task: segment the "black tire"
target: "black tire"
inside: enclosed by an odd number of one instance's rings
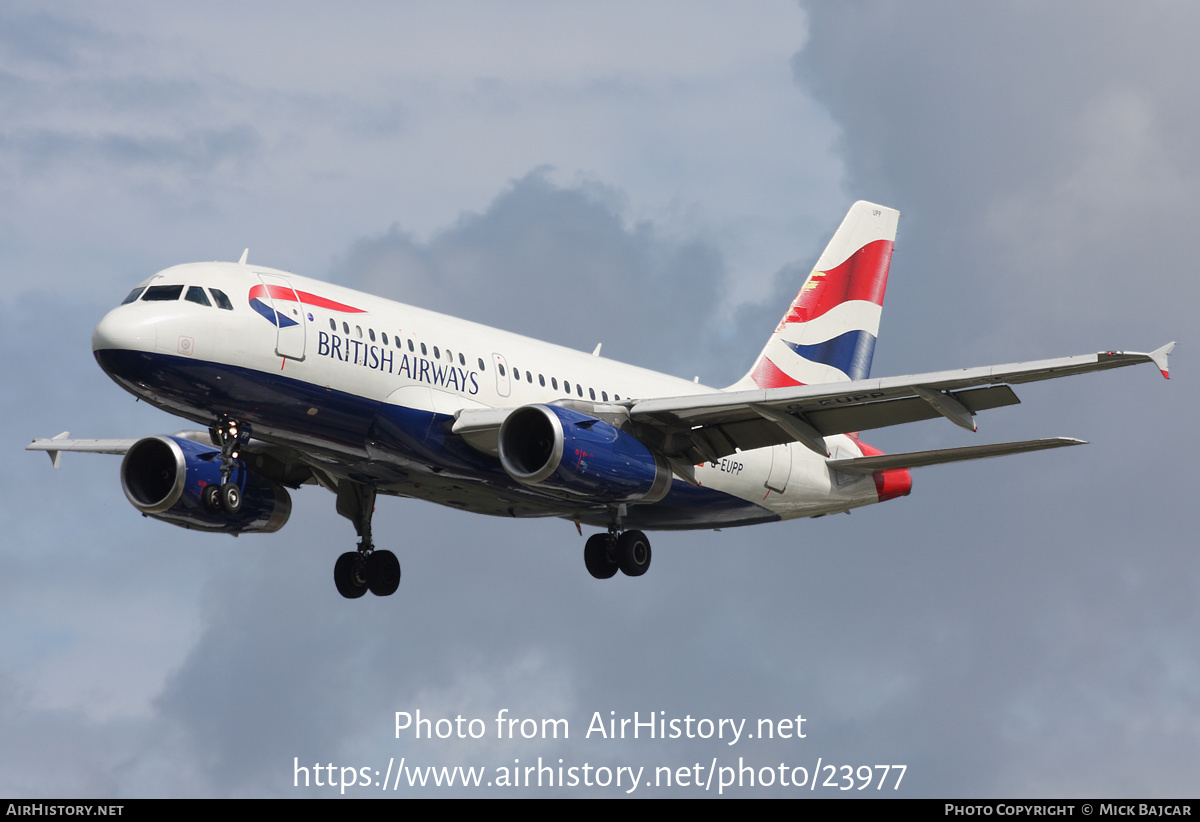
[[[205,487],[201,493],[201,500],[202,506],[206,513],[214,516],[220,514],[223,510],[220,494],[220,486],[215,484],[210,484]]]
[[[616,552],[621,571],[628,576],[635,577],[643,575],[649,568],[651,560],[651,551],[650,544],[644,533],[638,530],[625,531],[618,539]]]
[[[376,550],[368,556],[365,565],[365,576],[370,591],[377,596],[389,596],[397,590],[401,577],[401,569],[397,558],[393,552],[386,550]]]
[[[335,584],[339,593],[347,599],[353,599],[361,597],[367,592],[368,588],[363,557],[356,551],[341,554],[335,564],[334,574]]]
[[[242,496],[241,489],[235,484],[231,482],[226,482],[220,488],[220,498],[221,506],[227,514],[236,515],[240,510],[242,502]]]
[[[615,575],[619,566],[611,551],[611,536],[601,532],[590,537],[585,544],[584,556],[586,568],[595,579],[608,579]]]

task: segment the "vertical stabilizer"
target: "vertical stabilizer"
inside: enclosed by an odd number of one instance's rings
[[[728,390],[781,387],[863,379],[868,378],[879,326],[899,211],[859,200],[851,208],[750,371]]]

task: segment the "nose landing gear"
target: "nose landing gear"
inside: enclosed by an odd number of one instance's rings
[[[240,511],[242,500],[241,487],[233,480],[234,472],[238,465],[239,449],[249,442],[252,432],[251,426],[222,415],[215,426],[210,427],[209,431],[212,442],[221,448],[220,461],[221,486],[209,486],[204,489],[202,500],[205,509],[214,514],[223,511],[232,516]]]

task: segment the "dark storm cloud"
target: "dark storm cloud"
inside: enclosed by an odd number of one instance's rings
[[[1003,333],[1030,339],[1016,318],[1021,312],[1059,345],[1124,313],[1126,328],[1150,330],[1196,285],[1182,273],[1180,243],[1190,232],[1190,194],[1200,182],[1193,147],[1200,120],[1200,98],[1190,80],[1194,51],[1190,34],[1198,21],[1195,9],[1177,4],[1105,4],[1082,16],[1074,6],[1045,7],[1032,4],[971,9],[950,3],[882,3],[839,8],[817,5],[809,9],[815,36],[793,62],[799,82],[813,89],[843,127],[843,145],[853,190],[891,199],[904,211],[896,263],[920,267],[912,286],[920,299],[936,304],[949,293],[968,292],[1013,314]],[[970,338],[981,325],[978,310],[969,304],[956,316],[937,319],[948,336]],[[1121,288],[1136,276],[1139,289]]]
[[[911,672],[925,681],[897,705],[901,735],[936,734],[940,748],[925,762],[940,792],[1043,794],[1185,794],[1196,747],[1177,728],[1196,726],[1196,689],[1186,679],[1196,663],[1182,650],[1198,617],[1192,592],[1200,575],[1184,519],[1191,480],[1181,456],[1195,451],[1196,433],[1181,423],[1197,398],[1186,361],[1199,342],[1190,313],[1198,291],[1188,263],[1191,197],[1199,172],[1190,148],[1200,130],[1191,38],[1196,12],[1181,5],[1079,7],[1023,5],[967,9],[955,4],[835,6],[812,4],[810,45],[792,61],[798,82],[812,90],[843,127],[842,149],[854,194],[883,198],[903,211],[876,366],[895,372],[1046,356],[1122,344],[1144,350],[1179,338],[1175,380],[1157,384],[1146,373],[1020,389],[1023,409],[981,417],[981,437],[1010,438],[1061,425],[1094,441],[1086,453],[919,472],[909,504],[889,513],[889,528],[929,537],[929,543],[900,537],[892,547],[926,568],[906,609],[924,614],[922,637],[931,640]],[[878,435],[887,445],[953,444],[954,434],[926,425]]]
[[[719,295],[724,266],[719,250],[701,239],[676,241],[663,237],[651,222],[625,225],[618,192],[593,186],[568,188],[551,183],[543,171],[535,171],[512,183],[482,214],[466,214],[427,243],[417,242],[397,226],[381,237],[361,241],[334,268],[341,280],[370,292],[582,350],[591,350],[601,341],[604,356],[662,370],[695,369],[711,375],[713,366],[701,355],[714,327],[724,319]]]

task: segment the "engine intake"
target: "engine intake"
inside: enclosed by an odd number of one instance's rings
[[[657,502],[671,489],[672,473],[665,459],[653,452],[632,435],[598,418],[564,407],[538,404],[518,408],[506,418],[499,432],[498,447],[502,466],[513,479],[561,497],[610,502]]]
[[[186,528],[227,533],[274,532],[283,527],[291,513],[290,495],[283,486],[248,469],[242,461],[237,461],[231,481],[238,485],[242,493],[242,504],[237,514],[231,515],[223,511],[214,513],[206,509],[201,500],[203,489],[209,485],[220,484],[220,452],[209,446],[180,437],[155,436],[139,440],[127,452],[121,465],[121,483],[127,499],[140,511],[148,516]]]

